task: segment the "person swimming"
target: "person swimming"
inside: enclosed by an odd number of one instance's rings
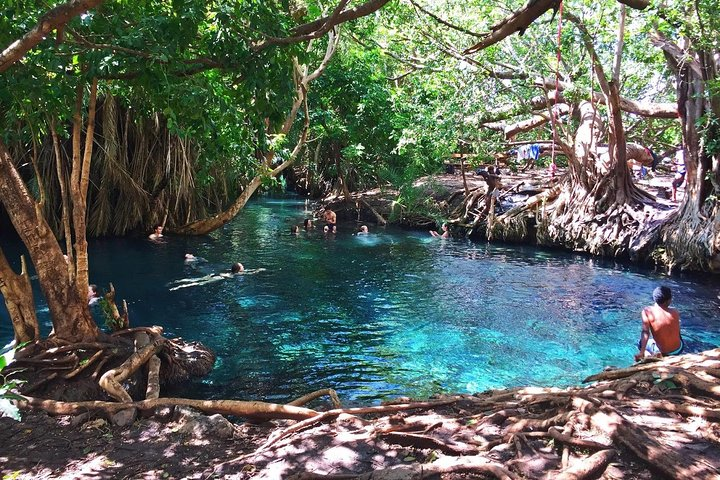
[[[331,233],[336,233],[337,215],[333,210],[327,209],[324,213],[324,218],[326,222],[326,225]]]
[[[243,264],[239,262],[237,262],[231,265],[230,269],[223,272],[209,274],[202,277],[190,278],[177,280],[168,284],[171,292],[179,289],[208,284],[227,279],[232,278],[238,275],[245,275],[254,274],[267,270],[264,268],[260,268],[252,270],[246,270]]]

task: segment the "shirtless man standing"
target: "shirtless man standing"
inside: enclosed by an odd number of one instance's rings
[[[640,351],[634,356],[636,361],[645,357],[646,353],[655,356],[668,356],[682,353],[684,346],[680,333],[680,316],[677,310],[669,307],[672,297],[671,289],[665,286],[659,286],[653,292],[654,305],[644,308],[641,314],[642,320],[642,331],[638,346]],[[652,333],[652,339],[649,338]]]

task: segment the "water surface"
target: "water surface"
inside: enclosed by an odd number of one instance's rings
[[[371,235],[356,236],[357,223],[340,224],[337,235],[324,235],[321,229],[289,235],[290,226],[310,214],[310,206],[301,200],[264,198],[250,203],[232,223],[204,238],[167,237],[165,243],[156,244],[144,239],[107,239],[90,242],[91,281],[103,287],[113,281],[119,297],[128,300],[132,325],[162,325],[168,334],[204,342],[218,353],[218,363],[210,376],[171,394],[205,398],[228,398],[285,401],[316,389],[334,387],[346,402],[370,402],[397,395],[426,396],[441,392],[476,392],[491,388],[525,385],[571,385],[609,365],[624,366],[631,364],[640,327],[639,310],[651,301],[651,290],[661,282],[673,288],[676,306],[681,312],[684,338],[693,351],[715,347],[720,341],[718,286],[714,279],[688,276],[670,278],[639,268],[556,251],[431,238],[427,233],[371,226]],[[257,273],[172,291],[173,282],[225,270],[238,260],[248,269],[267,269]],[[0,322],[0,341],[12,337],[5,311]],[[208,261],[188,266],[182,259],[188,251]],[[49,330],[47,308],[40,305],[43,328]]]

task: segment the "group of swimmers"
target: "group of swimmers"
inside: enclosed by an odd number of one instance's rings
[[[323,214],[323,218],[325,222],[323,228],[323,232],[327,234],[328,233],[337,234],[337,214],[332,210],[326,209]],[[309,231],[315,228],[314,221],[310,218],[305,218],[303,225],[304,231]],[[292,225],[289,232],[294,235],[299,234],[300,230],[299,225]],[[368,234],[369,232],[367,225],[362,225],[357,233],[358,235],[363,234]]]
[[[642,325],[640,338],[637,344],[639,350],[635,355],[635,360],[639,361],[648,356],[671,356],[683,353],[685,346],[680,333],[680,316],[677,310],[669,306],[672,300],[672,293],[670,288],[666,286],[659,286],[653,290],[654,304],[643,309],[641,313]],[[261,272],[263,268],[247,271],[242,263],[238,262],[232,264],[229,270],[222,272],[209,274],[202,277],[183,279],[170,283],[170,291],[206,284],[233,277],[240,274],[251,274]],[[325,210],[324,217],[326,224],[323,228],[326,233],[336,233],[336,214],[331,210]],[[441,231],[430,230],[430,234],[434,237],[446,238],[450,236],[448,226],[445,222],[441,227]],[[96,285],[90,285],[88,293],[89,303],[94,303],[100,298]],[[188,252],[185,256],[185,264],[192,264],[204,260]],[[159,225],[149,238],[154,241],[161,240],[163,227]],[[304,229],[308,231],[314,228],[312,219],[308,218],[304,222]],[[357,234],[368,234],[369,228],[363,224]],[[299,233],[299,226],[295,225],[291,229],[291,233],[295,234]]]

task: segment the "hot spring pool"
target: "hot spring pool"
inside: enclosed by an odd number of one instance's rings
[[[335,388],[344,402],[369,402],[400,395],[422,397],[441,392],[477,392],[485,389],[523,385],[569,386],[609,365],[624,366],[631,364],[639,331],[641,307],[651,302],[651,290],[661,282],[673,288],[675,307],[681,311],[683,336],[691,351],[716,347],[720,342],[718,283],[714,278],[686,275],[670,278],[637,267],[570,254],[527,247],[503,246],[432,238],[427,233],[371,226],[370,236],[356,236],[357,224],[340,224],[337,235],[325,236],[320,228],[292,237],[288,229],[310,214],[307,202],[290,198],[262,198],[250,203],[230,225],[204,238],[166,237],[166,243],[156,244],[144,239],[107,239],[90,242],[91,281],[105,288],[110,281],[129,304],[131,325],[162,325],[168,334],[204,342],[219,354],[215,370],[206,378],[169,393],[200,398],[259,399],[282,402],[320,388]],[[224,270],[238,260],[248,269],[267,269],[258,273],[171,291],[172,282]],[[0,321],[0,339],[5,343],[13,337],[6,311]],[[187,266],[182,259],[188,251],[208,261]],[[40,305],[40,318],[46,334],[50,327],[46,306]],[[5,248],[8,258],[17,254],[17,246]]]

